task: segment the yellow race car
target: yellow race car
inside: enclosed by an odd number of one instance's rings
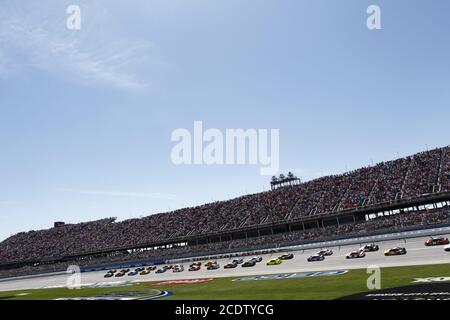
[[[207,267],[217,264],[217,261],[213,260],[211,260],[209,261],[204,264],[205,266],[206,267]]]
[[[152,272],[148,269],[146,269],[142,271],[141,270],[140,275],[147,275],[151,273]]]
[[[270,266],[268,265],[278,265],[282,263],[282,260],[279,258],[275,258],[268,260],[266,264],[266,265]]]

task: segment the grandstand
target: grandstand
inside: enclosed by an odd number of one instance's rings
[[[0,276],[6,276],[63,269],[70,263],[86,266],[109,262],[176,256],[217,251],[259,247],[289,242],[307,241],[330,236],[372,232],[381,230],[417,227],[425,225],[450,224],[450,147],[447,146],[338,175],[328,176],[305,182],[291,184],[265,192],[247,195],[234,199],[206,204],[119,222],[112,218],[77,224],[68,224],[46,230],[23,232],[12,236],[0,243]]]

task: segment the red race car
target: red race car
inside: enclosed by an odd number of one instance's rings
[[[444,245],[449,244],[449,239],[446,237],[431,237],[431,238],[425,241],[425,246],[431,246],[440,245]]]

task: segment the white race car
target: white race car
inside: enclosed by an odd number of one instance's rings
[[[175,265],[173,268],[173,272],[176,273],[185,271],[184,270],[184,266],[182,265]]]
[[[366,255],[364,250],[355,250],[357,251],[353,251],[347,254],[346,257],[348,259],[360,258],[364,258]]]
[[[450,252],[450,243],[448,246],[447,244],[444,248],[445,251]]]
[[[256,256],[251,259],[252,260],[256,262],[261,262],[262,261],[262,257],[258,256]]]
[[[379,246],[373,243],[372,244],[368,244],[363,246],[359,249],[362,250],[365,252],[370,252],[377,251],[379,250]]]
[[[333,251],[330,249],[326,249],[322,250],[318,252],[317,251],[317,255],[325,256],[329,256],[333,255]]]

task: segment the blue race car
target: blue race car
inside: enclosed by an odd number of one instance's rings
[[[155,272],[158,273],[164,273],[168,270],[164,268],[160,268],[162,269],[159,269]]]
[[[325,257],[324,255],[316,254],[317,255],[313,255],[307,258],[307,261],[310,262],[318,261],[322,261],[326,258]]]

